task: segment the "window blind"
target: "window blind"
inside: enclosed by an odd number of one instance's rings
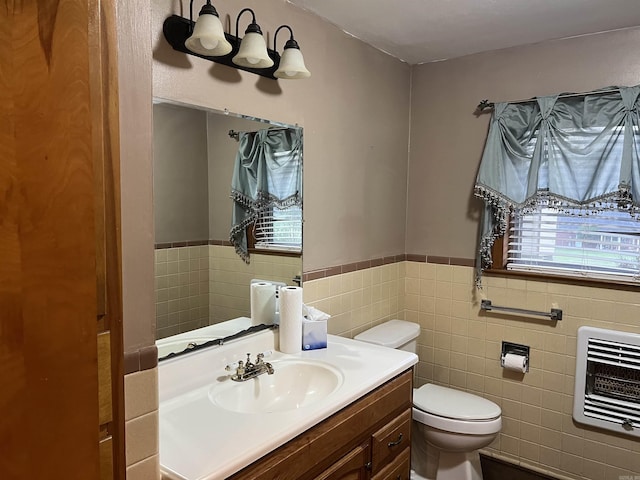
[[[297,252],[302,252],[302,207],[299,205],[293,205],[286,208],[281,209],[274,207],[267,209],[261,213],[255,225],[254,233],[255,239],[255,248],[260,249],[267,249]]]
[[[507,268],[511,270],[532,271],[606,279],[617,279],[640,282],[640,223],[627,212],[612,210],[607,210],[587,214],[578,209],[565,209],[561,211],[539,206],[534,212],[512,217],[510,223]]]

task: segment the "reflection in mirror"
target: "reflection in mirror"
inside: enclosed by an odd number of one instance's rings
[[[241,317],[250,317],[250,285],[252,278],[295,285],[302,275],[302,246],[282,252],[271,248],[266,251],[251,249],[248,264],[237,254],[229,239],[232,222],[233,201],[230,196],[235,161],[239,146],[238,137],[229,132],[253,132],[274,127],[299,128],[289,125],[155,99],[153,108],[154,136],[154,194],[156,305],[157,338],[162,339]],[[205,330],[198,330],[204,334],[202,340],[209,340]]]

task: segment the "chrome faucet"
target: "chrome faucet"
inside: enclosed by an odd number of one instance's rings
[[[243,382],[256,377],[262,374],[266,373],[270,375],[274,373],[274,367],[269,363],[264,361],[265,353],[261,353],[257,354],[255,363],[252,363],[250,359],[251,354],[247,352],[247,358],[245,362],[241,360],[235,364],[227,365],[225,370],[230,371],[235,368],[235,373],[230,377],[232,381]]]

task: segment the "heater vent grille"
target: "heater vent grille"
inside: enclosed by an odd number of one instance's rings
[[[631,402],[626,402],[618,400],[613,400],[608,397],[595,394],[588,394],[585,399],[584,410],[584,414],[593,418],[626,426],[627,427],[640,427],[640,406]]]
[[[576,370],[573,417],[578,422],[640,437],[640,335],[582,326],[578,331],[578,344],[576,360]]]
[[[640,346],[593,338],[589,338],[588,343],[588,361],[593,361],[609,365],[613,365],[631,369],[640,370]]]

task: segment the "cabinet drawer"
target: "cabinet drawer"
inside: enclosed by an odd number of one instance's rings
[[[313,479],[315,480],[364,480],[368,477],[367,465],[370,454],[370,446],[368,442],[361,445],[350,452],[332,466]]]
[[[378,473],[372,477],[372,480],[410,480],[410,448],[407,447],[396,456],[393,462],[389,464]]]
[[[409,407],[398,417],[381,428],[372,435],[372,471],[376,472],[390,462],[411,443],[411,433],[412,411]]]

